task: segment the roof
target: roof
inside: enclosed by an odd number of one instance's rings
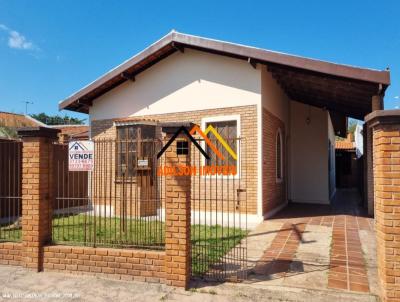
[[[47,126],[43,123],[35,119],[28,115],[12,113],[8,112],[0,112],[0,125],[5,126],[11,128],[32,127],[36,127],[38,126],[42,127],[46,127]]]
[[[52,128],[58,129],[60,130],[60,134],[64,135],[64,134],[72,136],[78,134],[85,132],[88,132],[89,128],[89,126],[85,125],[52,125],[47,127]]]
[[[371,97],[376,94],[383,93],[390,84],[390,72],[386,70],[375,70],[328,62],[232,43],[189,35],[173,31],[139,53],[64,100],[59,103],[59,110],[64,109],[87,113],[94,100],[108,91],[128,80],[134,80],[136,75],[177,51],[184,52],[184,48],[189,48],[248,61],[251,65],[265,64],[286,93],[293,100],[332,110],[357,118],[362,118],[371,111]]]
[[[335,149],[338,150],[348,150],[355,151],[355,143],[347,140],[337,140],[335,143]]]

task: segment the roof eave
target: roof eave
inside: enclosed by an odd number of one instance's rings
[[[193,48],[201,50],[245,59],[249,58],[258,62],[266,64],[277,64],[329,75],[372,83],[381,84],[383,91],[390,85],[390,71],[386,70],[380,71],[344,65],[312,59],[277,52],[236,44],[203,38],[201,37],[183,34],[173,31],[168,34],[141,52],[110,71],[77,92],[59,103],[59,110],[65,109],[85,113],[89,113],[87,104],[79,104],[80,99],[90,92],[100,87],[112,79],[120,75],[129,68],[145,59],[152,54],[158,51],[172,43],[176,43],[186,47]],[[77,103],[77,107],[72,105]]]

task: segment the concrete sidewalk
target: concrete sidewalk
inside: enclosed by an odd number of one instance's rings
[[[275,286],[236,284],[217,284],[193,283],[193,289],[188,291],[162,285],[137,282],[106,279],[85,275],[75,275],[64,273],[47,272],[43,273],[37,273],[17,267],[0,266],[0,301],[93,301],[105,302],[116,301],[183,301],[206,302],[277,301],[309,301],[313,302],[332,301],[350,301],[367,302],[378,301],[375,296],[327,290],[323,291]]]

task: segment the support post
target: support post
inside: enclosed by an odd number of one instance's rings
[[[51,240],[52,196],[52,153],[52,143],[56,140],[59,130],[55,129],[39,127],[33,128],[24,128],[18,131],[19,136],[22,137],[23,142],[22,161],[22,265],[27,268],[37,271],[41,271],[43,267],[43,246]]]
[[[167,175],[165,181],[166,192],[165,207],[165,251],[166,255],[165,260],[166,283],[169,285],[188,288],[191,274],[191,243],[190,239],[191,229],[191,175],[185,175],[179,176],[171,175]],[[165,152],[165,165],[170,167],[189,166],[191,162],[190,157],[190,147],[191,143],[187,141],[187,137],[178,136]],[[186,141],[188,148],[188,154],[177,155],[177,141]],[[168,140],[172,135],[167,135]]]
[[[378,273],[381,284],[382,296],[382,301],[400,301],[400,280],[399,276],[400,260],[400,175],[400,110],[378,110],[368,115],[365,119],[372,135],[373,145],[373,158],[374,166],[373,170],[374,184],[375,212],[375,220],[377,239],[377,255]]]

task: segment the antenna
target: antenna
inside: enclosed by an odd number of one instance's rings
[[[29,104],[33,104],[35,103],[28,101],[23,102],[25,103],[25,115],[29,114],[28,113],[28,106]]]

